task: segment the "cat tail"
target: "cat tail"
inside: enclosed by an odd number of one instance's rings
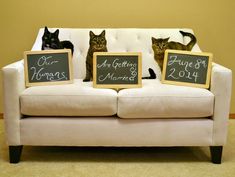
[[[150,74],[150,76],[148,77],[142,77],[142,79],[156,79],[156,75],[153,69],[149,68],[148,70]]]
[[[192,34],[187,32],[182,31],[178,31],[184,36],[187,36],[191,38],[191,41],[185,46],[187,46],[187,50],[191,51],[193,47],[196,43],[197,41],[196,37]]]
[[[62,48],[71,49],[72,54],[73,56],[74,48],[74,44],[73,46],[72,42],[68,41],[61,41],[62,46],[60,47]]]

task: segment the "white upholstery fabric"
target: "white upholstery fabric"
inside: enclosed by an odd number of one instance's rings
[[[21,113],[26,115],[41,116],[111,116],[117,113],[117,91],[110,89],[96,89],[92,87],[92,82],[82,82],[82,80],[74,80],[73,84],[60,85],[46,86],[40,86],[27,88],[20,96],[21,109]]]
[[[195,88],[171,85],[161,84],[159,80],[143,80],[143,87],[136,89],[122,89],[118,94],[115,90],[109,89],[94,89],[91,82],[85,83],[80,80],[75,80],[74,84],[47,86],[41,86],[28,88],[20,95],[21,111],[22,114],[34,116],[109,116],[117,113],[122,118],[157,118],[198,117],[207,117],[213,114],[214,96],[209,90]]]
[[[160,76],[161,74],[159,69],[154,60],[154,54],[152,50],[152,42],[151,37],[161,38],[165,38],[170,37],[170,42],[171,40],[183,43],[189,41],[188,37],[183,38],[183,37],[179,32],[179,30],[182,30],[194,33],[191,29],[136,29],[132,28],[128,29],[123,29],[121,28],[117,29],[107,28],[109,29],[80,29],[59,28],[60,30],[59,36],[60,40],[70,40],[74,45],[74,53],[73,57],[74,73],[75,78],[81,79],[85,77],[85,62],[87,53],[89,46],[89,31],[92,30],[95,34],[99,34],[104,30],[106,30],[107,47],[109,52],[142,52],[142,73],[144,77],[149,76],[148,69],[151,67],[156,73],[158,78],[162,78]],[[44,28],[40,29],[36,40],[33,46],[32,50],[41,50],[42,39],[41,39],[44,32]],[[199,45],[195,45],[193,49],[195,51],[200,51]],[[49,29],[52,33],[58,28],[51,28]]]
[[[227,130],[230,107],[230,104],[232,88],[232,71],[220,65],[214,63],[212,68],[211,85],[210,90],[215,96],[214,112],[213,117],[214,121],[213,130],[213,144],[217,145],[221,145],[226,143],[227,137]]]
[[[189,117],[207,117],[213,115],[214,99],[214,95],[209,91],[205,89],[196,88],[163,84],[158,80],[142,80],[143,87],[136,89],[127,89],[121,90],[118,94],[118,115],[122,118],[166,118]]]
[[[4,115],[5,127],[7,139],[8,144],[15,145],[19,145],[21,144],[20,137],[20,124],[19,126],[21,116],[20,111],[19,96],[21,92],[25,89],[24,74],[24,66],[22,61],[19,61],[6,66],[2,69],[3,73],[3,82],[4,110]]]
[[[22,119],[20,124],[21,130],[21,142],[26,145],[65,146],[205,146],[212,145],[212,135],[213,120],[209,119],[119,119],[118,117],[102,118],[89,118],[87,117],[83,118],[79,117],[67,118],[69,117],[61,118],[41,118],[33,117],[31,118]]]

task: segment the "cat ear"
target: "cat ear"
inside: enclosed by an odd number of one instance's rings
[[[58,29],[53,33],[57,36],[59,35],[59,29]]]
[[[167,42],[169,41],[170,37],[166,38],[165,37],[164,41]]]
[[[49,31],[46,25],[44,31],[44,32],[48,33]]]
[[[95,35],[91,30],[89,34],[91,39],[92,38],[95,36]]]
[[[156,43],[157,39],[153,37],[152,38],[152,43]]]
[[[103,30],[101,34],[102,37],[106,36],[105,35],[105,30]]]

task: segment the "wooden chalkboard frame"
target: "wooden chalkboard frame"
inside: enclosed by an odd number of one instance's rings
[[[55,85],[68,84],[73,83],[73,72],[72,61],[72,57],[71,50],[67,49],[59,49],[57,50],[51,50],[33,51],[25,51],[24,54],[24,63],[25,79],[25,83],[26,87],[36,86],[49,85]],[[69,80],[57,81],[49,81],[35,82],[31,82],[29,78],[29,74],[28,69],[29,69],[28,64],[28,57],[34,55],[48,55],[53,54],[66,54],[67,56],[67,57],[63,59],[68,60]]]
[[[169,49],[165,51],[164,61],[162,75],[162,83],[167,84],[179,85],[184,86],[196,87],[203,88],[209,88],[210,84],[211,73],[212,63],[212,59],[213,55],[211,53],[201,52],[194,52],[178,50],[169,50]],[[192,83],[194,82],[190,83],[181,81],[177,81],[167,80],[166,77],[166,72],[168,60],[168,55],[171,54],[178,54],[189,55],[197,57],[203,56],[204,57],[208,57],[208,63],[207,68],[206,79],[204,84]]]
[[[130,88],[138,88],[142,87],[142,54],[139,52],[95,52],[93,55],[93,87],[96,88],[111,88],[115,89]],[[101,84],[97,83],[97,67],[96,69],[97,63],[97,56],[120,56],[124,57],[133,56],[137,56],[138,58],[138,79],[137,84]]]

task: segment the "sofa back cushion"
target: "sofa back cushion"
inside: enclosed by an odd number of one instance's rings
[[[142,52],[142,74],[144,77],[149,76],[148,68],[152,68],[156,73],[158,78],[162,76],[159,68],[154,59],[154,54],[152,48],[152,37],[159,38],[165,38],[170,37],[170,41],[175,41],[187,44],[190,39],[187,37],[183,38],[183,36],[178,32],[181,30],[193,33],[191,29],[160,29],[143,28],[139,29],[131,28],[120,28],[114,29],[108,28],[96,29],[92,28],[88,29],[83,28],[79,29],[65,28],[50,28],[49,31],[53,32],[57,29],[61,30],[59,31],[59,37],[61,41],[66,40],[70,40],[74,45],[73,63],[74,69],[74,78],[79,79],[85,78],[86,69],[85,66],[86,57],[89,46],[89,31],[92,31],[96,34],[101,34],[102,30],[106,30],[107,47],[109,52]],[[44,32],[44,28],[41,28],[38,34],[35,42],[31,50],[41,50],[42,41],[42,37]],[[192,51],[200,51],[199,45],[195,45]]]

